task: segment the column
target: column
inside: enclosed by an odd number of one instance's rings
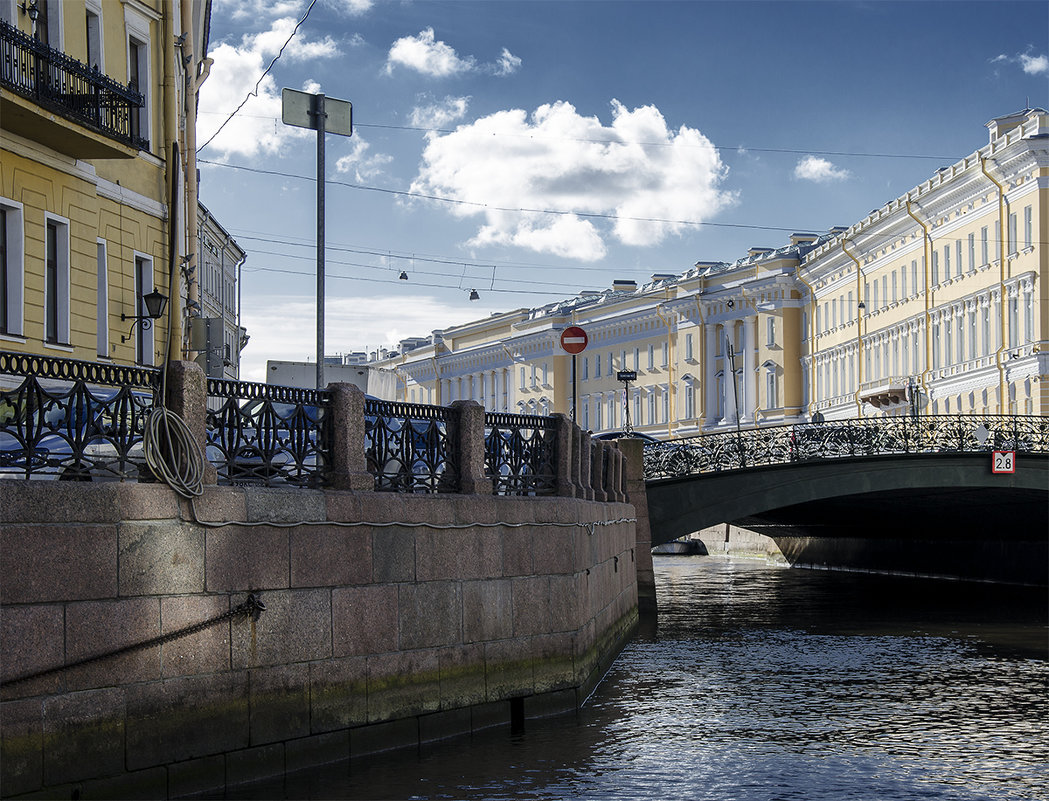
[[[756,380],[754,351],[756,343],[756,332],[757,316],[753,316],[742,319],[742,334],[741,347],[743,355],[742,387],[740,395],[741,411],[741,422],[750,422],[754,420],[756,404]]]
[[[705,327],[705,355],[702,366],[703,370],[704,404],[704,413],[706,424],[711,425],[715,423],[718,409],[717,384],[715,377],[716,370],[717,334],[717,324],[707,323]]]

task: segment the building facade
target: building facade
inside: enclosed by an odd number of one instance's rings
[[[240,269],[247,257],[245,252],[203,204],[198,203],[198,239],[197,244],[199,280],[199,317],[194,318],[190,326],[196,329],[191,335],[191,347],[198,352],[197,359],[209,377],[238,380],[240,376],[240,355],[249,338],[240,320]]]
[[[178,266],[190,276],[195,265],[196,165],[189,113],[207,69],[208,3],[161,0],[0,0],[0,34],[4,55],[0,69],[0,346],[5,350],[123,364],[152,365],[184,355],[184,295],[191,295],[196,280],[190,277],[183,291]],[[154,321],[132,319],[148,314],[143,299],[155,290],[169,299],[163,315]]]
[[[989,144],[849,227],[818,234],[794,234],[781,248],[755,248],[734,263],[701,262],[682,274],[658,274],[640,288],[629,281],[535,309],[520,309],[403,342],[400,351],[375,363],[397,373],[397,400],[444,405],[458,399],[475,399],[489,410],[529,414],[567,413],[596,434],[629,427],[663,438],[744,427],[874,415],[984,413],[1049,414],[1046,281],[1049,268],[1046,241],[1049,224],[1049,114],[1040,108],[1027,110],[988,122]],[[572,358],[560,346],[560,333],[569,326],[581,326],[589,336],[586,350]],[[628,385],[616,378],[622,370],[637,374]]]

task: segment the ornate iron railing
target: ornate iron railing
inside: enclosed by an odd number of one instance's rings
[[[95,69],[25,34],[6,22],[0,20],[0,85],[117,140],[139,149],[148,149],[148,141],[135,133],[132,118],[143,106],[144,96],[129,86],[124,86]]]
[[[460,456],[455,432],[458,413],[450,408],[398,402],[390,402],[367,398],[365,402],[365,445],[367,469],[375,477],[375,491],[411,493],[453,493],[459,490]]]
[[[645,446],[645,478],[649,480],[809,460],[901,454],[985,452],[1011,450],[1020,453],[1049,453],[1049,416],[1028,416],[961,415],[953,416],[888,417],[781,426],[701,435]]]
[[[556,495],[556,422],[553,418],[502,413],[487,413],[485,417],[485,473],[492,480],[494,495]]]
[[[137,368],[5,352],[0,352],[0,478],[34,478],[72,480],[150,478],[143,455],[143,437],[148,416],[158,402],[161,380],[159,369]]]
[[[230,380],[207,379],[208,406],[206,417],[206,457],[217,469],[220,483],[308,486],[313,487],[323,486],[331,439],[328,425],[330,398],[328,392]]]

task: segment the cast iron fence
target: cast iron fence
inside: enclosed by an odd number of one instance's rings
[[[331,438],[329,422],[330,396],[326,391],[209,378],[207,382],[208,406],[206,414],[206,457],[217,469],[220,484],[253,484],[319,487],[325,483],[325,467],[329,460]]]
[[[129,85],[125,87],[99,71],[27,35],[5,21],[0,21],[0,85],[123,143],[139,149],[148,149],[148,141],[137,134],[133,125],[133,117],[143,106],[144,96]]]
[[[160,370],[112,365],[0,351],[0,477],[11,477],[71,480],[149,478],[143,451],[143,438],[147,418],[158,402],[161,382]]]
[[[556,495],[556,422],[553,418],[502,413],[487,413],[485,417],[485,474],[493,483],[493,492],[497,495]]]
[[[367,469],[374,477],[376,491],[411,493],[459,492],[460,457],[456,432],[457,412],[451,408],[389,401],[367,398],[365,402],[365,445]]]

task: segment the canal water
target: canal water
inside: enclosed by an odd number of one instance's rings
[[[641,633],[627,646],[586,706],[577,714],[529,722],[523,735],[494,730],[408,752],[373,757],[229,792],[234,798],[397,799],[714,799],[721,801],[977,799],[1049,799],[1049,637],[1046,589],[774,567],[760,562],[706,557],[655,557],[660,612],[657,625]]]

